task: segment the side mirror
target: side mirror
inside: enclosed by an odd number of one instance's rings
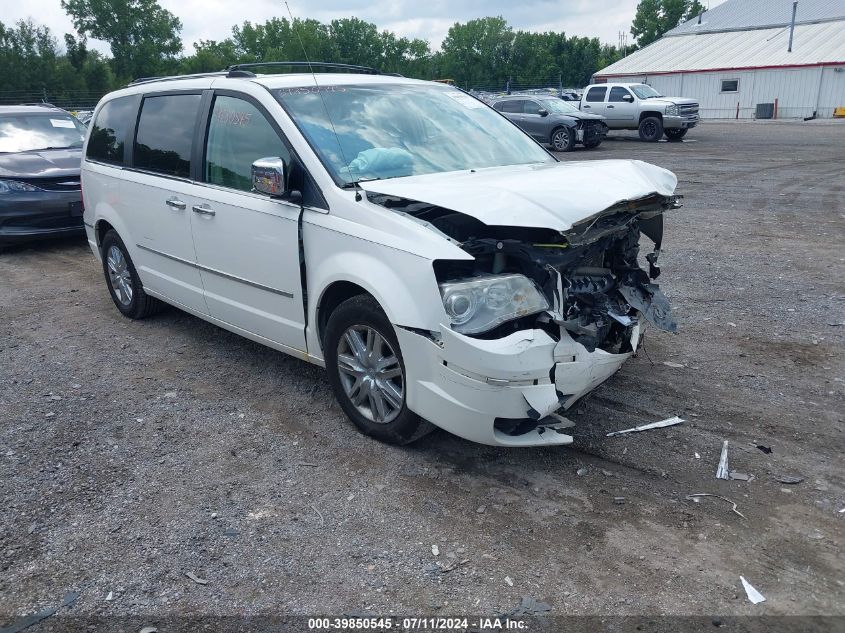
[[[545,117],[549,115],[549,111],[545,109],[540,109],[538,112],[538,113],[541,117]]]
[[[634,101],[634,97],[630,94],[626,94],[622,96],[623,101],[630,103],[632,103]]]
[[[287,193],[288,167],[283,159],[279,157],[266,157],[257,160],[251,164],[251,177],[253,189],[255,192],[266,194],[272,197],[282,197]]]

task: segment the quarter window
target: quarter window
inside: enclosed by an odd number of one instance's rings
[[[586,96],[586,102],[600,102],[604,101],[605,95],[607,91],[607,87],[595,87],[589,89]]]
[[[629,91],[625,88],[616,86],[611,88],[608,99],[609,102],[624,102],[624,95],[630,95]]]
[[[172,95],[147,97],[143,102],[137,130],[134,151],[134,167],[152,171],[167,175],[186,178],[190,176],[192,143],[197,114],[202,96],[193,94]]]
[[[260,111],[252,104],[242,99],[226,96],[216,96],[209,124],[203,172],[206,182],[244,191],[252,190],[251,167],[253,162],[264,157],[281,157],[289,167],[292,159],[287,148],[271,125]]]
[[[118,165],[124,165],[124,154],[125,140],[137,114],[137,100],[133,97],[120,97],[107,102],[103,105],[91,127],[90,136],[88,141],[86,157],[93,160]]]
[[[738,92],[738,87],[739,79],[731,79],[727,80],[721,80],[721,92],[726,93],[733,93]]]

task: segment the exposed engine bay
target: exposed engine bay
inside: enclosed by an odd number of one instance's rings
[[[570,231],[560,232],[552,229],[488,225],[469,215],[426,203],[368,191],[368,201],[404,214],[438,232],[473,256],[474,260],[437,260],[434,265],[438,282],[492,274],[519,273],[534,281],[547,297],[550,309],[542,313],[515,319],[477,337],[499,338],[520,329],[540,327],[556,337],[559,327],[567,330],[571,337],[591,352],[598,348],[617,355],[632,351],[631,334],[640,317],[662,330],[673,332],[678,328],[668,300],[653,281],[661,274],[657,265],[663,234],[663,212],[680,206],[679,196],[654,194],[642,199],[622,202],[573,226]],[[641,232],[654,243],[654,249],[645,256],[647,271],[639,266],[639,242]]]

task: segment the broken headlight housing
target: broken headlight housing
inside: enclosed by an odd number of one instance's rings
[[[533,281],[521,274],[506,274],[446,282],[439,285],[445,310],[449,318],[453,330],[465,334],[475,334],[485,332],[507,321],[543,311],[549,308],[548,300]]]

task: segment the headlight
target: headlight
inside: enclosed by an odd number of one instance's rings
[[[439,285],[445,310],[455,331],[466,334],[473,334],[487,331],[507,321],[549,309],[548,301],[534,282],[521,274],[509,274],[443,283]]]
[[[668,105],[665,111],[665,114],[671,116],[675,116],[679,115],[679,106],[677,105]]]
[[[4,180],[0,179],[0,194],[3,194],[15,192],[31,192],[40,191],[40,189],[27,183],[13,180]]]

